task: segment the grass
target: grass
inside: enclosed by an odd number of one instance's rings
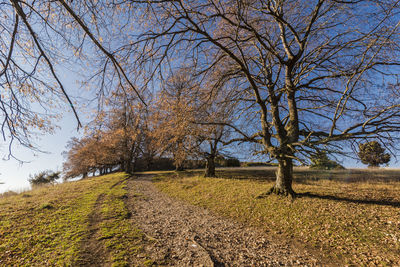
[[[130,256],[138,253],[141,249],[141,243],[143,239],[143,234],[141,230],[132,227],[132,225],[129,219],[131,215],[124,203],[124,200],[127,196],[126,185],[126,181],[123,181],[109,190],[106,194],[102,206],[102,213],[104,219],[100,226],[100,235],[99,239],[106,239],[105,243],[110,252],[112,266],[130,266]],[[150,260],[151,259],[145,259],[143,264]]]
[[[70,266],[79,258],[82,241],[88,234],[89,215],[93,212],[96,202],[100,195],[104,195],[104,200],[101,207],[101,212],[103,219],[100,225],[100,232],[105,241],[107,251],[110,256],[109,261],[115,266],[122,266],[127,265],[128,253],[134,253],[140,249],[141,232],[128,221],[129,215],[123,200],[126,194],[125,181],[126,176],[123,172],[110,175],[41,188],[15,195],[0,198],[0,266],[46,266],[50,265],[57,266],[63,265]]]
[[[400,265],[400,192],[399,171],[390,170],[372,171],[361,170],[323,171],[308,170],[299,168],[295,172],[294,190],[301,195],[293,201],[283,197],[273,196],[259,199],[255,197],[267,191],[273,184],[273,169],[262,170],[258,169],[249,170],[245,169],[218,171],[217,175],[221,178],[201,178],[198,172],[189,172],[178,174],[164,174],[155,179],[157,187],[171,196],[185,200],[193,204],[205,207],[225,216],[262,228],[277,238],[288,238],[299,241],[307,246],[318,250],[329,260],[349,265],[376,265],[387,266]]]

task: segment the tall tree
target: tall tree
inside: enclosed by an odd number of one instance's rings
[[[153,122],[157,125],[153,133],[158,140],[160,146],[164,152],[172,156],[177,171],[184,169],[184,161],[196,155],[197,147],[197,138],[199,130],[193,123],[196,114],[195,97],[198,85],[189,74],[187,70],[181,69],[179,73],[172,74],[165,82],[162,89],[157,96],[157,100],[154,107],[156,111],[153,114]]]
[[[179,61],[194,62],[193,68],[200,75],[208,75],[217,70],[220,74],[220,80],[233,80],[242,85],[238,97],[247,108],[249,116],[258,115],[259,123],[252,128],[257,130],[250,135],[243,133],[243,139],[259,142],[263,145],[265,153],[278,161],[275,186],[270,191],[278,194],[293,195],[292,183],[293,160],[300,159],[315,149],[338,149],[342,142],[350,142],[359,138],[378,137],[393,145],[400,125],[400,105],[397,86],[390,88],[389,83],[395,83],[398,77],[399,55],[399,2],[390,0],[368,0],[346,1],[327,0],[251,1],[224,0],[218,1],[148,1],[135,0],[119,5],[130,10],[129,14],[138,18],[143,32],[130,51],[137,59],[138,66],[154,69],[151,73],[163,72],[167,66],[174,68],[173,61],[179,54]],[[134,4],[137,9],[130,9]]]
[[[235,108],[235,104],[229,96],[223,93],[230,93],[222,88],[221,88],[212,92],[207,88],[207,84],[203,84],[197,95],[198,107],[196,108],[195,115],[192,122],[198,129],[197,134],[197,138],[199,143],[198,148],[198,153],[206,160],[205,177],[215,177],[215,162],[218,156],[223,156],[222,152],[225,145],[232,142],[231,132],[228,126],[232,123],[233,117],[233,112]]]

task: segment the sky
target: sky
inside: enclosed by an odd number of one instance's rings
[[[0,185],[0,193],[10,190],[15,191],[20,191],[30,187],[28,180],[30,174],[35,174],[41,171],[46,170],[61,171],[64,158],[61,153],[66,150],[65,148],[68,141],[71,137],[79,135],[76,128],[77,124],[75,119],[71,113],[67,112],[59,124],[61,128],[56,131],[53,135],[47,134],[40,137],[41,140],[37,142],[39,148],[48,153],[35,153],[28,149],[15,146],[14,152],[15,156],[21,160],[26,161],[27,162],[22,164],[14,159],[7,160],[3,159],[0,160],[0,182],[5,183]],[[1,142],[1,157],[6,153],[7,144]]]
[[[36,142],[39,148],[49,153],[40,153],[36,155],[30,150],[16,146],[13,151],[16,157],[27,162],[22,164],[13,159],[9,160],[2,160],[1,158],[7,154],[7,148],[8,144],[0,140],[0,193],[9,190],[22,190],[29,187],[28,179],[30,174],[35,174],[41,171],[49,169],[55,171],[62,170],[62,164],[64,160],[62,153],[65,149],[67,142],[71,137],[80,135],[76,129],[77,123],[71,112],[65,111],[63,119],[57,124],[61,127],[52,135],[47,134],[42,136],[40,141]],[[67,89],[79,94],[79,90],[76,85],[75,81],[80,79],[76,75],[71,72],[61,70],[63,73],[63,83]],[[342,164],[346,167],[363,167],[365,166],[353,159],[343,159]],[[400,165],[393,159],[390,164],[390,167],[397,167]],[[92,69],[89,66],[88,72]],[[120,40],[116,37],[115,41]],[[124,21],[123,17],[119,18]]]
[[[53,134],[43,134],[33,141],[40,150],[44,151],[47,153],[34,152],[26,148],[16,145],[13,148],[13,154],[19,159],[25,162],[22,164],[13,158],[6,160],[8,153],[8,143],[0,139],[0,193],[11,190],[17,192],[26,190],[30,188],[29,180],[29,175],[33,175],[45,170],[62,171],[62,166],[64,159],[61,152],[66,151],[67,142],[73,137],[79,137],[82,133],[84,129],[77,130],[77,120],[69,108],[60,112],[64,117],[59,121],[53,123],[59,127]],[[80,83],[82,79],[78,74],[63,67],[58,67],[58,74],[70,97],[74,98],[79,97],[85,98],[89,92],[85,91],[81,88]],[[78,110],[78,115],[83,122],[87,119],[84,113]]]

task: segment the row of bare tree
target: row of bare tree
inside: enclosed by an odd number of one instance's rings
[[[134,0],[127,1],[57,0],[28,1],[14,0],[0,0],[0,84],[2,91],[0,99],[3,138],[11,143],[16,140],[27,147],[32,147],[31,136],[33,130],[52,131],[51,120],[60,103],[67,103],[76,115],[80,126],[75,106],[61,80],[57,67],[68,65],[85,76],[86,85],[93,90],[100,106],[117,92],[123,96],[126,108],[141,103],[146,114],[145,123],[153,116],[161,116],[156,125],[149,124],[150,132],[160,131],[155,140],[171,140],[159,146],[183,151],[183,137],[179,134],[169,135],[175,131],[201,131],[213,125],[226,126],[236,133],[230,141],[252,142],[261,148],[261,152],[279,163],[276,182],[270,192],[292,195],[293,161],[305,161],[309,155],[322,150],[341,154],[356,148],[360,141],[378,140],[395,153],[399,139],[400,121],[399,73],[400,59],[400,1],[396,0]],[[187,102],[180,97],[180,90],[164,90],[172,74],[178,75],[183,69],[189,73],[187,80],[193,82],[184,93],[193,98]],[[214,114],[221,104],[226,106],[229,116],[222,120]],[[175,110],[162,111],[172,94],[177,104]],[[206,135],[209,143],[219,139]],[[180,152],[174,155],[179,163]],[[101,129],[104,136],[109,131]],[[195,150],[193,145],[187,151]]]
[[[153,163],[164,157],[172,159],[177,170],[183,170],[185,161],[206,160],[206,167],[205,176],[215,176],[215,161],[217,157],[222,155],[223,145],[229,143],[230,131],[226,125],[232,120],[233,110],[230,102],[229,106],[219,92],[212,95],[198,84],[188,70],[183,68],[180,72],[169,77],[155,97],[152,106],[146,106],[131,99],[122,94],[114,94],[108,103],[107,111],[100,114],[86,129],[86,135],[82,138],[74,138],[69,142],[64,165],[65,178],[73,178],[81,175],[86,176],[90,173],[96,173],[103,174],[116,169],[131,173],[137,170],[138,164],[145,165],[145,169],[149,170],[153,167]]]

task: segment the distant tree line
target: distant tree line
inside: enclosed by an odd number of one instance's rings
[[[66,159],[63,168],[66,179],[83,176],[108,173],[115,170],[120,170],[131,174],[135,171],[169,169],[182,170],[186,168],[205,168],[205,176],[215,176],[215,166],[240,166],[240,161],[222,150],[225,145],[230,143],[230,132],[225,125],[211,123],[214,121],[227,122],[231,119],[232,111],[224,104],[222,96],[216,94],[210,96],[193,80],[186,69],[182,69],[179,73],[170,77],[156,97],[153,106],[145,106],[134,101],[128,101],[125,94],[114,94],[112,99],[108,103],[108,111],[102,113],[87,127],[85,136],[81,138],[72,138],[67,145],[68,151],[64,152]]]
[[[60,171],[54,172],[50,170],[45,170],[33,175],[30,175],[30,177],[28,180],[32,187],[36,187],[38,186],[50,184],[54,184],[61,176],[61,172]]]

